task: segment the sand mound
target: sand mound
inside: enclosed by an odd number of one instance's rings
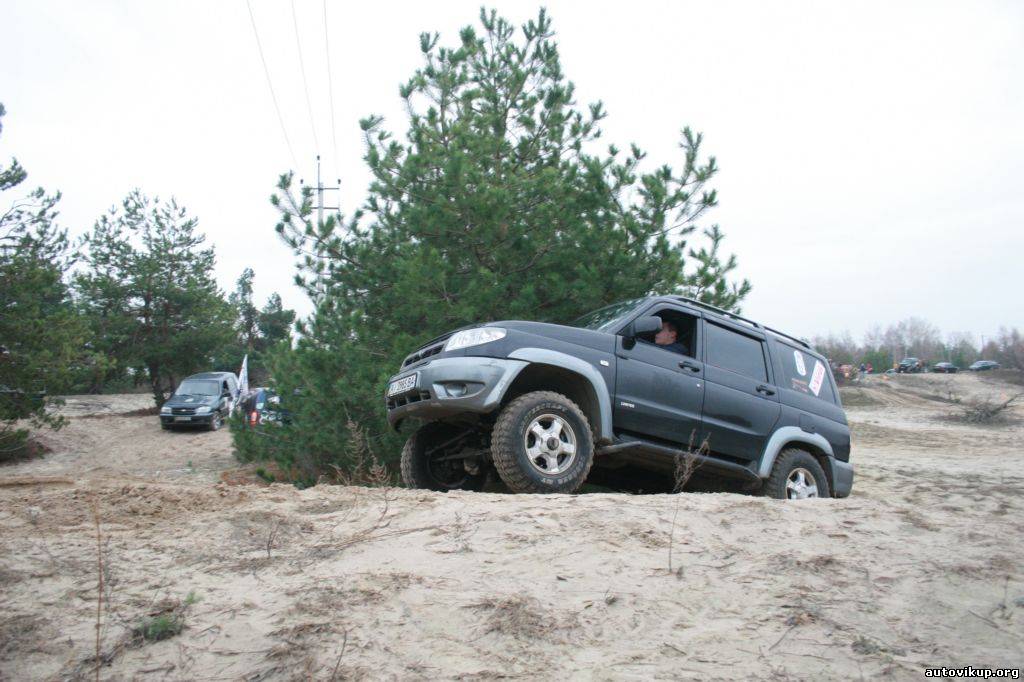
[[[839,678],[883,676],[919,680],[925,666],[1019,666],[1024,652],[1024,548],[1024,474],[1019,470],[1024,430],[1019,424],[995,429],[944,422],[949,405],[931,397],[947,385],[926,376],[853,388],[871,400],[850,408],[858,479],[851,499],[787,503],[735,494],[522,496],[334,487],[256,486],[220,472],[234,469],[226,433],[166,434],[152,417],[77,418],[53,439],[55,451],[40,460],[0,468],[0,601],[0,679],[41,679],[91,676],[94,665],[99,568],[102,564],[101,673],[102,678],[231,679],[701,678]],[[181,628],[151,641],[132,633],[162,617]],[[1004,390],[968,375],[952,384],[965,395]]]

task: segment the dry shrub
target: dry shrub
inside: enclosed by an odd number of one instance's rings
[[[972,424],[984,425],[1004,422],[1007,416],[1006,412],[1019,398],[1024,397],[1024,393],[1018,393],[1005,400],[994,399],[990,397],[975,399],[960,404],[961,410],[959,414],[953,415],[960,421]]]
[[[709,444],[709,439],[705,439],[698,448],[694,449],[695,430],[692,434],[687,449],[681,452],[676,458],[674,473],[674,484],[672,492],[677,493],[682,490],[699,467],[703,457],[706,457],[710,449]]]
[[[50,452],[51,448],[40,441],[30,436],[23,430],[9,430],[0,433],[0,464],[18,462],[41,457]]]
[[[496,633],[524,640],[539,640],[562,639],[565,632],[578,627],[578,620],[573,616],[563,616],[545,610],[537,599],[519,595],[508,597],[488,598],[472,604],[468,608],[489,612],[483,629],[485,633]]]
[[[676,494],[675,505],[668,544],[668,572],[673,574],[673,563],[674,533],[679,511],[679,494],[688,482],[700,464],[702,460],[709,452],[709,439],[706,438],[695,451],[694,442],[697,433],[693,430],[687,449],[677,454],[674,475],[674,484],[672,492]],[[676,576],[682,578],[682,566]]]
[[[346,452],[347,467],[343,469],[335,465],[330,465],[334,472],[330,478],[330,482],[347,486],[392,487],[394,483],[392,473],[377,458],[372,452],[365,429],[350,418],[345,425],[350,437]]]

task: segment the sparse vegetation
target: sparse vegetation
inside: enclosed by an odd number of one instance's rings
[[[1018,393],[1006,399],[998,399],[990,397],[981,398],[965,401],[960,404],[961,411],[955,415],[959,420],[967,423],[980,425],[1000,423],[1007,421],[1007,410],[1020,399],[1024,397],[1024,393]]]
[[[676,459],[674,474],[674,484],[673,491],[676,495],[674,503],[674,509],[668,544],[668,572],[673,574],[673,553],[676,523],[678,518],[680,498],[678,494],[682,491],[700,465],[702,456],[706,455],[709,450],[709,440],[705,439],[698,448],[694,450],[694,440],[696,436],[696,431],[691,436],[687,449],[679,454]],[[682,566],[676,576],[682,578]]]
[[[182,614],[162,614],[154,617],[143,619],[133,632],[135,636],[147,642],[155,642],[170,638],[180,633],[184,625],[184,620]]]

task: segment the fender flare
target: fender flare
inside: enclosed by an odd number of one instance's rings
[[[778,454],[787,446],[795,442],[812,445],[826,454],[830,459],[834,461],[834,453],[830,443],[820,434],[807,432],[797,426],[786,426],[778,429],[773,433],[765,447],[758,469],[758,475],[763,479],[768,478]]]
[[[610,441],[614,438],[612,428],[613,420],[610,393],[603,377],[592,364],[562,352],[542,348],[528,347],[518,349],[507,355],[511,359],[523,360],[533,364],[547,365],[568,370],[580,375],[589,383],[598,407],[598,420],[593,426],[599,441]]]

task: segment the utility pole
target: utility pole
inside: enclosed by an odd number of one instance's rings
[[[340,211],[340,206],[324,206],[324,191],[340,191],[340,178],[336,180],[339,185],[334,187],[326,187],[322,184],[321,175],[321,170],[320,155],[316,155],[317,167],[316,182],[317,202],[316,208],[318,212],[318,226],[323,224],[323,209],[336,210]],[[300,185],[304,182],[300,178]]]

